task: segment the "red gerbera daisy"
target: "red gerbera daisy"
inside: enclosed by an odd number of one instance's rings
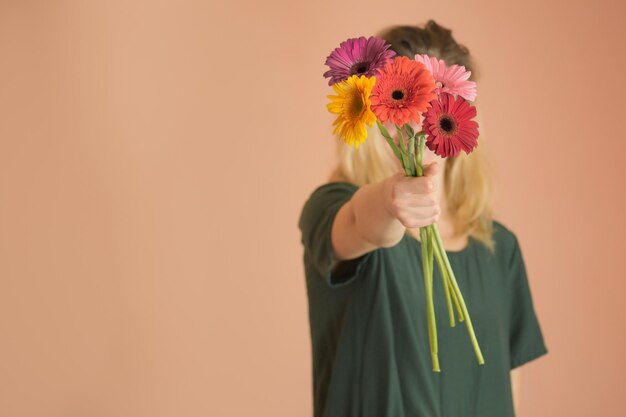
[[[475,117],[477,113],[475,107],[470,105],[464,98],[460,97],[455,98],[452,94],[442,93],[437,101],[432,102],[432,106],[424,116],[422,127],[427,136],[425,145],[441,157],[455,157],[462,150],[469,154],[477,146],[478,130],[478,123],[471,119]]]
[[[434,91],[436,87],[433,77],[421,62],[414,61],[404,56],[400,56],[387,62],[384,67],[379,69],[379,75],[371,95],[371,109],[382,123],[386,123],[388,120],[401,126],[412,120],[419,124],[420,114],[428,109],[431,101],[436,99],[437,95]]]

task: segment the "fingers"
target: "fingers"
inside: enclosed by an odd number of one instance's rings
[[[438,161],[434,161],[425,166],[424,172],[424,176],[432,176],[436,175],[439,170],[439,166]]]
[[[407,228],[414,228],[426,226],[430,224],[435,223],[438,221],[440,213],[439,212],[439,208],[427,210],[426,208],[419,208],[412,212],[408,211],[399,211],[396,218]]]
[[[425,226],[435,222],[438,220],[440,213],[440,208],[437,202],[433,203],[432,200],[425,204],[417,203],[417,197],[413,201],[401,199],[397,199],[392,202],[392,211],[394,215],[405,227],[412,228]]]
[[[420,194],[424,194],[436,191],[436,182],[434,178],[439,169],[438,164],[436,161],[424,167],[423,176],[416,177],[403,175],[403,177],[398,180],[398,190],[401,193]]]
[[[436,190],[436,178],[433,177],[438,173],[439,165],[436,160],[424,167],[424,175],[419,177],[407,176],[403,170],[396,173],[390,183],[388,195],[388,206],[391,213],[406,227],[412,228],[417,227],[422,227],[434,223],[438,220],[440,213],[439,201],[438,194]]]
[[[429,192],[427,193],[422,193],[397,195],[396,198],[403,206],[410,207],[425,207],[434,206],[438,205],[438,196],[436,192]]]

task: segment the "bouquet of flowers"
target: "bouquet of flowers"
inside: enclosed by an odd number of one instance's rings
[[[476,83],[468,80],[471,73],[464,66],[452,65],[448,67],[444,61],[424,54],[415,55],[414,60],[396,54],[384,40],[374,37],[360,37],[346,40],[328,56],[325,63],[330,69],[323,74],[329,81],[336,94],[326,96],[332,101],[326,105],[329,111],[338,116],[333,124],[334,133],[351,146],[358,147],[367,137],[367,127],[376,123],[380,131],[401,163],[407,176],[423,176],[422,160],[425,146],[441,157],[454,157],[462,150],[468,154],[477,146],[478,134],[478,123],[472,119],[476,116],[476,108],[469,103],[476,98]],[[451,327],[455,327],[454,308],[457,312],[459,322],[464,320],[479,363],[484,365],[484,360],[476,339],[469,315],[446,253],[437,225],[433,223],[420,229],[420,238],[424,276],[430,349],[434,372],[440,372],[433,298],[433,263],[437,261],[448,306]],[[392,124],[397,132],[399,147],[388,132],[385,123]],[[409,122],[419,123],[423,119],[422,130],[415,132]]]

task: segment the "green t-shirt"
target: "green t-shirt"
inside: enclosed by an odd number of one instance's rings
[[[433,372],[429,347],[420,242],[407,233],[397,245],[389,248],[379,248],[355,259],[337,262],[333,257],[330,238],[331,225],[338,210],[358,188],[349,182],[330,182],[315,189],[303,207],[299,222],[304,250],[304,266],[307,289],[313,361],[314,417],[514,417],[510,377],[511,370],[548,352],[535,312],[520,246],[515,235],[499,222],[494,221],[496,249],[493,254],[480,242],[470,237],[468,246],[460,251],[446,251],[459,287],[464,298],[485,363],[479,366],[464,322],[455,315],[456,327],[450,327],[447,305],[438,268],[434,268],[433,292],[441,373]]]

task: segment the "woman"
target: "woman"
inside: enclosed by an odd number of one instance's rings
[[[450,416],[507,417],[515,415],[510,371],[548,352],[533,306],[521,250],[515,234],[492,216],[490,183],[484,157],[484,139],[470,155],[463,153],[454,158],[441,159],[425,146],[423,177],[407,177],[386,142],[373,127],[367,140],[357,149],[338,141],[339,163],[327,183],[314,190],[305,204],[299,220],[304,253],[313,359],[314,417],[418,417]],[[464,324],[451,327],[438,269],[434,271],[433,291],[441,372],[433,372],[429,348],[419,235],[419,228],[435,222],[439,226],[446,251],[467,306],[485,362],[479,366]],[[444,60],[447,65],[459,64],[476,74],[468,50],[453,39],[451,32],[431,20],[423,27],[396,26],[376,35],[387,41],[396,53],[413,59],[416,54],[427,54]]]

